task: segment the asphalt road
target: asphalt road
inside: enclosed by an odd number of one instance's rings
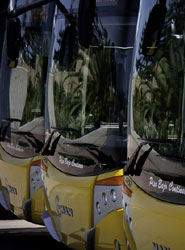
[[[49,234],[46,228],[23,220],[17,220],[13,219],[15,220],[0,220],[0,249],[3,250],[39,250],[44,249],[59,250],[70,250],[64,245],[54,240]]]

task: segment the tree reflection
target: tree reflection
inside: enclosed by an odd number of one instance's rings
[[[49,38],[46,34],[44,27],[47,17],[43,21],[42,12],[48,8],[42,7],[40,9],[32,10],[31,13],[25,13],[23,17],[23,23],[24,31],[22,39],[23,44],[21,53],[22,53],[21,59],[19,65],[27,69],[29,73],[28,78],[29,78],[27,88],[27,96],[25,105],[22,120],[23,125],[29,121],[30,121],[39,116],[44,116],[44,97],[45,93],[44,93],[46,78],[48,58],[48,50]]]
[[[106,48],[110,46],[111,44],[106,30],[101,23],[98,22],[97,16],[94,27],[94,35],[92,40],[92,44],[89,49],[84,49],[80,47],[76,41],[73,45],[73,50],[78,53],[73,53],[73,60],[67,72],[63,72],[63,79],[60,83],[55,80],[54,85],[54,95],[55,109],[56,123],[63,127],[69,127],[78,129],[83,136],[88,125],[90,130],[91,129],[99,128],[101,122],[109,122],[111,114],[110,107],[114,100],[114,95],[113,93],[114,89],[112,77],[112,60],[113,56],[111,50]],[[60,62],[61,48],[57,52],[55,49],[54,59]],[[65,31],[60,31],[58,42],[62,44],[63,38]],[[57,65],[57,69],[61,71],[61,65]],[[65,50],[65,46],[61,49]]]
[[[135,79],[135,83],[133,99],[134,125],[137,132],[141,137],[148,137],[168,139],[173,133],[173,138],[171,139],[181,138],[181,121],[182,95],[184,83],[184,44],[185,40],[184,33],[184,19],[185,9],[184,0],[179,1],[174,1],[169,4],[164,27],[162,31],[160,44],[156,52],[153,56],[144,56],[141,51],[143,36],[142,37],[140,47],[140,53],[137,59],[136,66],[138,74]],[[172,30],[172,21],[175,23],[176,29],[174,34]]]

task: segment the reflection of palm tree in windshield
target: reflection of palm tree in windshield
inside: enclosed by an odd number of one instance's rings
[[[147,132],[143,130],[143,122],[152,128],[153,136],[161,138],[167,138],[168,134],[168,127],[171,121],[174,125],[178,133],[180,132],[177,126],[179,122],[179,106],[181,102],[179,92],[182,88],[183,58],[184,53],[183,50],[182,39],[178,39],[172,35],[170,26],[169,28],[169,22],[167,22],[163,30],[161,44],[153,57],[147,56],[140,57],[137,62],[137,68],[141,83],[135,86],[134,105],[134,109],[136,114],[135,119],[135,123],[138,127],[139,135]],[[177,13],[172,15],[172,8],[167,13],[167,19],[170,20],[174,19],[177,25],[181,21],[181,28],[182,26],[182,16]],[[178,32],[182,34],[182,29]],[[145,134],[144,137],[148,135]]]
[[[55,97],[55,110],[60,108],[61,112],[55,112],[57,116],[61,114],[58,120],[63,127],[68,126],[80,129],[83,135],[85,132],[85,125],[90,123],[94,127],[100,127],[100,122],[103,121],[107,122],[109,111],[110,103],[113,102],[112,84],[111,61],[111,50],[104,48],[110,45],[110,41],[108,39],[107,32],[101,24],[100,28],[96,23],[95,28],[96,33],[93,38],[91,49],[74,49],[79,52],[74,59],[74,64],[73,68],[78,68],[77,72],[70,71],[63,81],[61,86],[55,82],[55,87],[54,91]],[[65,92],[66,84],[73,86],[71,91]],[[57,98],[59,92],[61,96]]]
[[[46,79],[46,75],[48,58],[48,39],[45,35],[44,28],[45,23],[38,15],[38,10],[35,18],[33,10],[31,16],[26,13],[24,16],[23,27],[24,25],[23,44],[22,50],[23,66],[29,69],[29,79],[27,93],[27,97],[25,106],[23,114],[22,122],[23,124],[28,122],[39,116],[43,116],[44,112],[44,91],[43,91]]]

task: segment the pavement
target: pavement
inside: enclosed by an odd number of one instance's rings
[[[58,242],[53,239],[48,232],[45,226],[42,226],[31,223],[24,220],[19,219],[15,219],[13,220],[0,220],[0,250],[39,250],[43,249],[62,250],[70,250],[66,246],[61,243]]]
[[[22,233],[27,234],[25,233],[29,234],[29,233],[33,235],[34,233],[34,235],[39,233],[48,235],[48,231],[46,227],[44,226],[39,225],[25,221],[25,220],[18,219],[16,220],[0,220],[0,236],[6,234],[18,234]]]

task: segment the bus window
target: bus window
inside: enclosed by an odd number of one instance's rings
[[[127,112],[128,90],[129,78],[136,26],[139,1],[116,1],[96,1],[96,10],[93,21],[93,28],[92,37],[89,42],[88,46],[81,46],[79,38],[78,23],[81,19],[78,15],[78,9],[79,1],[61,1],[68,11],[67,15],[59,11],[56,16],[54,31],[54,36],[53,49],[51,58],[47,98],[49,119],[46,127],[50,130],[52,128],[60,133],[60,138],[55,134],[54,138],[58,138],[58,143],[55,143],[52,152],[54,155],[49,158],[60,168],[64,171],[68,171],[67,165],[64,160],[68,158],[70,162],[78,162],[81,167],[71,167],[70,170],[74,174],[94,174],[103,171],[109,171],[116,168],[122,168],[127,158]]]
[[[47,73],[49,51],[51,39],[52,18],[54,13],[54,4],[48,4],[24,13],[16,18],[20,26],[20,46],[17,56],[17,64],[15,68],[11,68],[8,66],[9,62],[9,52],[8,47],[11,47],[11,42],[15,42],[9,40],[12,34],[8,34],[5,38],[1,68],[0,67],[1,89],[2,90],[0,98],[4,104],[1,108],[0,112],[1,126],[1,143],[4,149],[12,155],[23,158],[30,157],[38,155],[43,145],[44,139],[44,109],[45,85]],[[23,3],[23,1],[11,1],[10,7],[13,9]],[[14,51],[10,53],[12,55]]]

